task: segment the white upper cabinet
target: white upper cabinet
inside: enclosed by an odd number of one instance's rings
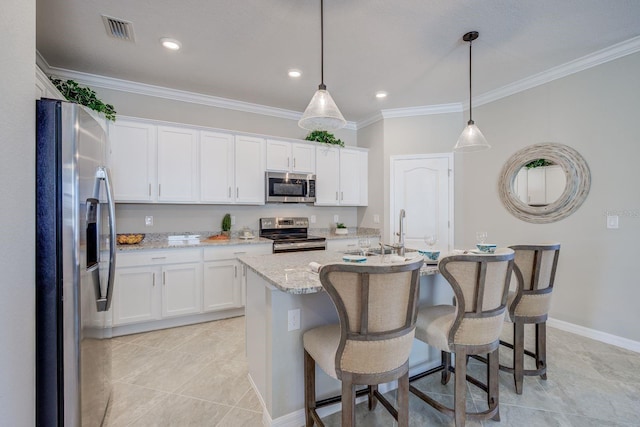
[[[200,201],[204,203],[221,203],[225,204],[234,202],[235,188],[235,165],[234,167],[235,147],[234,136],[230,134],[203,131],[200,135]]]
[[[315,145],[311,144],[299,143],[275,140],[268,139],[266,143],[266,169],[270,171],[304,173],[315,173]]]
[[[159,126],[157,133],[157,148],[158,198],[158,202],[194,202],[198,200],[198,131],[186,128]]]
[[[336,147],[316,147],[316,205],[324,205],[365,206],[368,202],[368,155],[367,151],[344,148],[340,149]]]
[[[35,97],[36,99],[45,98],[57,99],[61,100],[65,100],[65,98],[53,84],[49,79],[45,73],[37,66],[36,67],[35,84],[36,88]]]
[[[157,192],[156,167],[156,126],[145,123],[123,120],[119,120],[115,122],[109,122],[109,129],[110,151],[109,161],[113,183],[115,201],[128,202],[150,202],[156,200]]]
[[[265,204],[265,140],[260,138],[238,135],[235,138],[235,189],[234,200],[236,204]]]

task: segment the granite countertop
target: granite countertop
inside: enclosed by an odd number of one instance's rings
[[[205,239],[212,235],[219,234],[219,231],[187,232],[147,233],[142,241],[138,244],[126,245],[117,244],[117,251],[131,251],[157,249],[208,246],[235,245],[244,244],[270,244],[273,240],[258,237],[258,230],[251,230],[255,237],[251,239],[240,238],[238,232],[232,232],[230,240],[223,240],[209,241]],[[356,238],[360,236],[380,237],[380,230],[372,228],[364,228],[348,227],[348,234],[342,235],[336,235],[334,229],[322,228],[308,228],[308,234],[313,236],[324,237],[330,240]],[[188,236],[195,236],[199,234],[200,238],[188,239],[170,242],[168,238],[175,235]]]
[[[209,236],[219,233],[209,231],[205,232],[166,233],[154,233],[146,234],[144,239],[139,244],[126,245],[117,244],[117,251],[130,251],[160,249],[175,248],[185,248],[232,245],[249,244],[272,244],[272,240],[261,238],[256,235],[253,239],[240,238],[236,235],[232,235],[229,240],[218,240],[212,241],[206,240]],[[169,241],[169,236],[177,236],[175,235],[186,236],[201,236],[198,238],[192,238],[183,240]]]
[[[237,259],[276,288],[284,292],[295,294],[317,293],[323,290],[318,274],[311,271],[308,263],[315,262],[322,264],[342,262],[343,253],[332,251],[311,251],[307,252],[286,253],[263,255],[240,255]],[[421,268],[421,275],[429,275],[438,274],[438,269],[436,265],[425,265]],[[380,256],[369,256],[366,262],[370,264],[380,264]]]

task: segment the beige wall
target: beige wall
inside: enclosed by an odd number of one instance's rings
[[[368,158],[368,206],[358,208],[358,224],[363,227],[384,228],[385,216],[383,191],[385,179],[383,171],[384,157],[384,121],[380,120],[357,131],[359,146],[365,148],[369,149]],[[379,223],[374,223],[374,215],[378,215],[380,219]]]
[[[0,426],[31,426],[35,424],[35,346],[35,315],[34,294],[35,272],[35,211],[34,204],[35,168],[35,0],[8,0],[3,2],[0,17],[0,27],[7,38],[3,44],[0,59],[1,90],[0,117],[1,140],[0,173],[3,183],[0,187],[0,198],[2,205],[0,212],[0,263],[2,295],[0,299],[0,378]]]
[[[501,244],[528,243],[559,241],[562,247],[551,314],[553,318],[640,342],[637,308],[640,292],[635,266],[640,238],[640,202],[638,162],[640,151],[637,120],[640,95],[640,54],[634,54],[474,109],[474,119],[493,147],[489,151],[467,155],[456,167],[463,170],[456,182],[456,246],[463,247],[473,246],[475,230],[487,230],[491,240]],[[556,142],[571,146],[582,154],[590,167],[592,178],[591,192],[581,208],[568,218],[552,224],[530,224],[514,218],[501,206],[496,185],[501,167],[514,152],[528,145],[542,142]],[[636,217],[620,216],[620,230],[606,230],[605,211],[635,211]]]

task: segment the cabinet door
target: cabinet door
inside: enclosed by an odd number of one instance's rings
[[[186,264],[166,265],[162,267],[162,281],[163,285],[162,312],[162,317],[170,317],[197,313],[201,312],[201,263],[192,263]]]
[[[149,124],[123,120],[109,123],[109,163],[113,185],[115,202],[149,202],[155,200],[156,192],[156,174],[155,157],[156,127]]]
[[[339,166],[340,156],[339,148],[329,147],[316,147],[316,205],[339,205],[339,189],[340,179],[339,174],[340,170]]]
[[[291,148],[293,161],[292,162],[291,168],[293,172],[304,173],[315,173],[315,161],[316,147],[311,144],[306,144],[292,143]]]
[[[158,201],[165,202],[196,202],[198,197],[198,166],[197,162],[198,132],[192,129],[172,127],[158,127],[157,149],[158,165]]]
[[[113,307],[113,322],[114,326],[158,319],[160,318],[160,267],[132,267],[130,268],[121,268],[116,270]]]
[[[360,182],[361,178],[360,171],[360,160],[359,151],[346,149],[341,149],[340,154],[340,204],[352,206],[358,205],[360,201]]]
[[[239,204],[264,204],[265,200],[265,141],[260,138],[241,136],[235,136],[235,202]]]
[[[201,132],[200,137],[200,201],[206,203],[229,203],[233,202],[232,191],[234,187],[234,139],[233,135],[220,133],[208,132]]]
[[[545,185],[545,171],[543,167],[527,169],[528,195],[527,203],[530,205],[542,205],[546,204]]]
[[[271,140],[266,140],[266,169],[270,171],[287,172],[291,170],[291,165],[292,161],[291,156],[291,143],[283,141]]]
[[[222,260],[220,261],[212,261],[204,263],[203,308],[204,312],[240,307],[242,306],[242,292],[241,288],[242,278],[242,270],[237,261],[233,260]]]

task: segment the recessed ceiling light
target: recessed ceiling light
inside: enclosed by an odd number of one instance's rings
[[[296,78],[301,76],[302,72],[300,70],[294,69],[292,69],[288,71],[288,76],[291,77]]]
[[[386,98],[388,94],[384,91],[379,91],[375,93],[376,98],[381,99]]]
[[[161,38],[160,40],[162,45],[166,48],[170,50],[179,50],[181,47],[181,43],[177,40],[170,38]]]

